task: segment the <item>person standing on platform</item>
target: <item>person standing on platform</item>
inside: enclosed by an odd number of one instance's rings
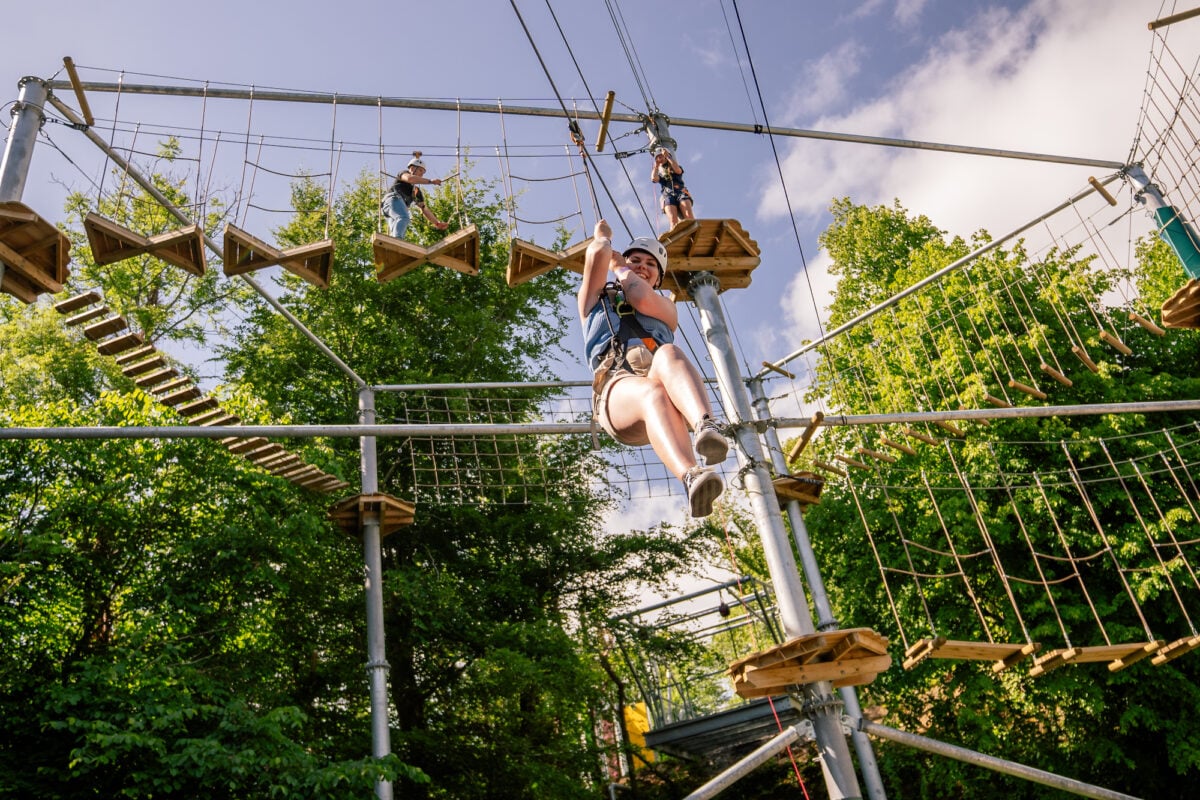
[[[404,170],[399,174],[389,192],[383,197],[383,213],[388,222],[388,234],[395,238],[403,240],[411,220],[410,208],[416,206],[430,223],[439,230],[446,230],[448,224],[439,220],[425,204],[425,197],[419,185],[441,185],[441,179],[425,179],[426,167],[421,157],[421,151],[416,151]]]
[[[693,200],[682,178],[684,170],[677,162],[670,150],[660,146],[655,152],[651,180],[661,186],[661,207],[667,215],[670,228],[674,227],[681,219],[694,219]]]

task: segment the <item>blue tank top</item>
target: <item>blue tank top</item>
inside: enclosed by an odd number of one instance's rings
[[[599,365],[604,353],[608,349],[613,337],[613,330],[620,332],[620,318],[610,307],[608,303],[600,300],[592,309],[582,323],[585,342],[585,351],[590,368],[595,371]],[[635,312],[634,317],[659,345],[673,343],[674,336],[669,326],[659,319]]]

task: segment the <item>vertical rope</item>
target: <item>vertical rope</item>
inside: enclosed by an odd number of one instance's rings
[[[250,88],[250,99],[248,105],[247,123],[244,146],[243,166],[241,180],[234,204],[234,219],[238,220],[238,211],[241,210],[241,219],[244,224],[246,212],[242,204],[246,181],[246,175],[249,162],[249,147],[254,100],[254,88],[253,84]]]
[[[377,105],[378,142],[379,158],[379,163],[377,179],[376,228],[376,233],[383,229],[383,213],[382,209],[386,170],[384,143],[383,136],[383,129],[382,96],[377,96]]]
[[[336,136],[337,94],[334,93],[332,103],[332,112],[330,142],[330,161],[328,185],[327,190],[324,238],[329,238],[330,223],[332,216],[333,199],[335,175],[334,162],[334,144]]]

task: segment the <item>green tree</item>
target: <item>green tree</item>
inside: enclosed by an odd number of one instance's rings
[[[1064,631],[1075,646],[1104,644],[1096,618],[1114,643],[1147,641],[1142,613],[1162,640],[1186,637],[1199,594],[1180,557],[1160,567],[1151,538],[1194,541],[1200,523],[1174,484],[1179,472],[1141,469],[1166,446],[1152,432],[1188,424],[1188,416],[1126,414],[956,423],[965,436],[930,425],[916,430],[940,443],[926,446],[904,426],[829,430],[808,447],[804,461],[848,454],[868,463],[868,472],[853,468],[849,481],[831,478],[806,520],[841,624],[874,626],[897,643],[940,633],[951,639],[1044,644],[1047,650],[1063,646]],[[1020,242],[993,251],[825,345],[810,399],[825,398],[838,413],[860,414],[1047,403],[1070,405],[1197,397],[1196,340],[1176,334],[1160,338],[1128,322],[1135,308],[1101,302],[1118,282],[1132,278],[1151,309],[1179,285],[1181,271],[1160,242],[1142,242],[1130,274],[1100,268],[1076,249],[1054,250],[1031,259]],[[1069,666],[1031,678],[1028,662],[995,675],[985,661],[925,661],[909,671],[896,666],[862,689],[865,706],[880,705],[895,726],[1139,796],[1170,796],[1200,773],[1200,730],[1170,710],[1196,703],[1194,662],[1186,657],[1153,668],[1148,660],[1112,674],[1101,665]],[[844,200],[834,203],[834,225],[821,237],[841,276],[833,309],[842,322],[990,241],[982,231],[969,241],[948,236],[898,206],[865,208]],[[878,747],[886,784],[920,797],[1042,797],[1046,789],[886,744]],[[1080,567],[1083,583],[1058,561],[1039,559],[1053,592],[1038,583],[1029,542],[1038,553],[1060,553],[1065,540],[1077,554],[1100,554]],[[1123,335],[1133,352],[1122,354],[1099,338],[1102,328]],[[907,442],[916,450],[889,464],[870,453],[900,453],[887,442]],[[1044,365],[1070,373],[1071,386],[1052,380]],[[1014,383],[1041,388],[1048,400],[1031,397]],[[1089,355],[1097,369],[1084,368],[1075,351]],[[1008,574],[1034,580],[1001,580],[997,558]],[[1183,590],[1177,601],[1168,573]],[[1114,558],[1137,569],[1113,569]]]

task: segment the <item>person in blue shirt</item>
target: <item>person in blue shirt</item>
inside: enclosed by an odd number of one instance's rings
[[[593,374],[593,410],[598,423],[616,440],[629,446],[651,445],[666,467],[685,484],[692,517],[707,517],[725,486],[720,474],[708,468],[726,459],[728,443],[715,420],[701,376],[673,340],[678,318],[674,302],[656,291],[667,268],[667,250],[656,238],[638,237],[620,253],[612,250],[612,229],[605,220],[600,220],[585,254],[584,275],[576,300],[584,334],[586,355]],[[704,461],[704,467],[698,463],[697,452]],[[616,281],[609,281],[610,269]]]
[[[388,232],[391,237],[403,239],[411,220],[410,207],[416,206],[433,226],[439,230],[445,230],[449,225],[439,220],[426,206],[424,194],[419,185],[441,185],[441,179],[425,179],[426,168],[421,151],[415,151],[413,157],[397,177],[390,190],[383,198],[383,212],[388,222]]]
[[[660,146],[655,152],[651,178],[653,182],[660,184],[661,190],[661,205],[668,218],[669,225],[672,229],[681,219],[694,219],[693,199],[682,178],[684,170],[678,163],[669,149]]]

